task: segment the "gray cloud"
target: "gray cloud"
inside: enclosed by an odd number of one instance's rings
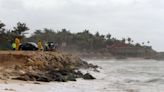
[[[44,28],[46,27],[55,29],[55,30],[63,28],[67,28],[74,32],[82,31],[84,29],[90,29],[94,34],[97,30],[104,34],[111,33],[112,35],[121,39],[123,37],[132,37],[136,41],[140,42],[150,40],[153,47],[157,50],[164,50],[164,43],[161,43],[164,32],[164,5],[164,0],[27,0],[0,0],[0,12],[1,20],[6,23],[8,28],[10,28],[16,24],[16,22],[21,21],[26,22],[33,32],[36,29]]]

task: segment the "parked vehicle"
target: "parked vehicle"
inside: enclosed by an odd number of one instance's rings
[[[36,43],[32,42],[28,42],[24,43],[21,43],[19,47],[19,50],[32,50],[33,51],[38,50],[38,45]]]
[[[51,51],[55,50],[55,44],[52,42],[47,42],[45,45],[45,51]]]

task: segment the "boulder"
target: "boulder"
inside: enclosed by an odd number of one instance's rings
[[[67,75],[66,78],[67,81],[76,81],[76,75],[71,73]]]
[[[83,77],[83,73],[82,75],[81,71],[78,71],[74,72],[74,73],[77,79],[78,78],[82,78]]]
[[[46,82],[50,82],[51,80],[52,79],[46,76],[43,75],[39,76],[38,80],[37,78],[36,81]]]
[[[97,79],[95,78],[91,75],[92,74],[87,73],[84,75],[83,74],[83,79],[90,80]]]
[[[59,72],[54,70],[49,70],[45,75],[50,78],[51,78],[52,81],[60,81],[64,80],[64,76]]]

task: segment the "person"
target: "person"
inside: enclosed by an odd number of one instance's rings
[[[16,50],[19,50],[20,40],[18,37],[16,38],[15,38]]]
[[[16,50],[16,43],[14,41],[12,44],[12,49],[15,50]]]
[[[48,43],[47,41],[45,44],[45,49],[47,52],[49,48]]]
[[[39,40],[38,43],[38,49],[39,51],[43,50],[43,48],[41,40]]]

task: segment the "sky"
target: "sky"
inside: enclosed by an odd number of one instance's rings
[[[97,31],[104,35],[108,33],[112,34],[112,36],[120,39],[125,38],[131,37],[134,41],[140,43],[150,41],[150,46],[151,44],[154,50],[160,51],[164,51],[164,14],[164,0],[0,0],[0,20],[8,26],[5,26],[9,29],[16,25],[17,22],[25,22],[30,29],[30,33],[34,32],[37,29],[50,28],[55,30],[59,30],[65,28],[73,32],[80,32],[85,29],[89,29],[91,33],[96,33]]]

